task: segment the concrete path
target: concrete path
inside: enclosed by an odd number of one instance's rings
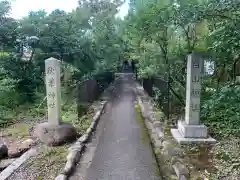
[[[130,78],[122,79],[117,85],[115,95],[110,103],[111,105],[106,107],[105,114],[101,117],[100,121],[105,123],[99,126],[102,130],[97,129],[102,133],[97,132],[95,133],[100,135],[93,158],[89,167],[87,170],[85,180],[162,180],[159,176],[158,169],[150,144],[146,131],[140,121],[138,120],[135,107],[136,98],[133,91],[134,83]]]

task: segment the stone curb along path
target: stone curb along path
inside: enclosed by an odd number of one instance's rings
[[[36,147],[34,148],[32,148],[26,152],[19,158],[18,158],[10,165],[0,173],[0,180],[5,180],[16,170],[25,162],[30,158],[30,157],[35,156],[38,154],[38,148]]]
[[[97,111],[93,117],[93,120],[91,124],[84,134],[76,141],[74,145],[73,145],[69,148],[69,152],[67,157],[67,161],[63,170],[61,174],[60,174],[54,179],[57,180],[67,180],[70,176],[73,171],[76,167],[77,163],[79,162],[82,155],[82,153],[85,147],[85,145],[89,139],[92,133],[95,129],[96,128],[101,115],[104,111],[106,105],[108,101],[109,100],[105,98],[109,96],[108,92],[109,93],[112,93],[114,89],[115,82],[112,82],[106,89],[100,97],[100,99],[102,102],[100,109],[100,110]]]
[[[107,101],[104,101],[101,106],[100,110],[96,112],[93,118],[93,120],[91,124],[84,134],[76,141],[76,143],[69,148],[69,152],[67,157],[67,161],[64,168],[62,173],[55,178],[55,180],[67,180],[73,171],[80,159],[83,151],[85,147],[85,145],[89,139],[92,133],[95,129],[97,125],[101,115],[104,110],[105,106],[107,103]]]
[[[136,83],[136,89],[135,91],[137,98],[138,103],[140,107],[141,111],[143,117],[154,147],[154,152],[156,156],[160,168],[162,172],[168,171],[170,172],[168,178],[182,180],[188,180],[190,177],[190,172],[185,161],[186,155],[184,151],[180,146],[174,139],[173,137],[165,137],[165,130],[164,117],[162,117],[162,122],[156,118],[156,112],[154,112],[153,102],[152,98],[147,95],[142,86]],[[156,149],[160,149],[160,152],[156,152]],[[203,178],[197,177],[198,180]]]

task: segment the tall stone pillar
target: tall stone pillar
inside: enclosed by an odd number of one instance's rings
[[[188,54],[187,65],[187,72],[186,95],[185,119],[184,121],[178,121],[178,129],[173,129],[171,130],[172,134],[177,141],[182,144],[187,143],[198,143],[205,142],[214,143],[215,141],[214,139],[208,136],[208,130],[206,126],[202,124],[200,124],[200,103],[201,87],[201,83],[203,75],[204,67],[204,62],[203,58],[199,55],[194,53],[189,55]]]
[[[50,58],[46,60],[45,61],[46,85],[48,113],[48,118],[47,122],[37,125],[34,132],[37,137],[44,143],[48,145],[55,146],[63,144],[75,139],[77,137],[77,133],[74,127],[70,124],[62,121],[61,116],[61,97],[60,92],[61,88],[60,75],[60,61],[54,58]]]
[[[59,125],[60,124],[61,116],[61,102],[60,87],[61,89],[60,82],[60,61],[54,58],[50,58],[45,61],[45,65],[46,83],[47,100],[48,110],[48,120],[49,124],[55,125]]]

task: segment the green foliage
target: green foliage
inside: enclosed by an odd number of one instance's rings
[[[95,78],[103,88],[113,80],[113,73],[119,70],[124,59],[137,61],[138,73],[139,78],[160,78],[168,82],[172,104],[184,106],[186,79],[186,55],[192,52],[198,52],[204,55],[210,55],[215,65],[215,73],[210,77],[204,78],[203,89],[203,115],[204,120],[209,116],[210,127],[217,127],[221,130],[224,124],[230,129],[227,135],[236,135],[238,131],[232,129],[237,122],[236,116],[231,114],[238,108],[233,102],[239,96],[233,96],[225,102],[222,98],[229,93],[223,89],[227,88],[230,94],[232,87],[219,88],[227,83],[234,82],[236,77],[235,69],[240,57],[239,44],[239,38],[240,2],[233,0],[143,0],[131,0],[129,14],[124,20],[118,19],[116,15],[123,1],[119,0],[112,1],[98,0],[80,1],[78,7],[70,13],[57,9],[49,14],[42,10],[35,12],[30,12],[28,16],[18,21],[8,16],[12,5],[6,1],[0,1],[0,46],[1,50],[0,59],[0,108],[2,117],[7,117],[11,110],[25,104],[39,104],[39,94],[45,94],[44,81],[44,60],[50,57],[54,57],[62,61],[62,78],[64,82],[64,90],[71,91],[77,81]],[[166,94],[154,88],[157,102],[166,102]],[[217,89],[216,93],[206,93],[209,88]],[[224,123],[217,123],[217,119],[223,119]],[[7,122],[6,118],[2,118],[2,122]]]
[[[54,57],[62,61],[62,78],[64,82],[64,91],[72,91],[69,87],[73,88],[77,81],[84,80],[92,77],[97,78],[100,83],[103,87],[111,81],[113,77],[111,73],[116,71],[120,65],[119,61],[122,56],[125,46],[121,36],[123,29],[121,26],[122,20],[115,18],[119,6],[123,3],[119,0],[111,1],[93,0],[95,1],[79,1],[78,7],[70,13],[57,9],[48,14],[43,10],[30,12],[28,16],[18,20],[9,17],[9,13],[11,8],[11,3],[4,1],[0,2],[0,63],[0,108],[1,112],[0,117],[0,124],[9,122],[6,118],[9,114],[15,117],[15,110],[19,106],[32,104],[34,107],[45,102],[39,99],[39,94],[45,94],[44,79],[44,73],[45,69],[44,60],[50,57]],[[111,72],[109,75],[105,72]]]
[[[240,123],[240,118],[239,120],[240,114],[240,107],[238,101],[239,103],[240,97],[240,86],[236,85],[228,85],[223,87],[218,91],[216,92],[206,100],[203,102],[201,114],[205,124],[209,127],[212,132],[213,133],[220,136],[221,137],[226,137],[235,136],[239,137],[240,131],[239,127]]]
[[[190,52],[197,52],[204,56],[210,57],[215,66],[215,73],[211,76],[205,77],[202,86],[203,90],[202,97],[203,108],[202,109],[202,117],[214,133],[223,137],[228,136],[239,136],[239,130],[236,128],[239,124],[238,115],[239,107],[237,102],[239,101],[239,86],[224,86],[227,84],[234,83],[236,76],[236,67],[239,62],[239,38],[240,2],[233,0],[225,0],[221,1],[211,0],[173,0],[156,1],[153,3],[149,0],[143,1],[133,0],[130,4],[130,12],[125,21],[126,30],[124,33],[124,38],[128,45],[128,50],[124,56],[138,61],[138,74],[140,78],[151,78],[155,79],[159,77],[169,82],[170,92],[170,100],[172,105],[184,107],[187,68],[186,57]],[[155,98],[158,102],[162,101],[166,101],[168,94],[164,95],[154,86]]]

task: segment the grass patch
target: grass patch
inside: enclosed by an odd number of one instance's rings
[[[38,107],[37,108],[38,104],[29,104],[27,105],[22,105],[15,109],[6,110],[3,112],[1,112],[0,119],[0,127],[6,128],[7,127],[15,123],[20,122],[23,120],[29,120],[38,119],[41,117],[45,116],[45,115],[47,111],[46,107]]]
[[[78,115],[78,110],[76,100],[74,100],[69,103],[71,104],[65,104],[62,109],[62,120],[65,122],[71,123],[76,129],[79,134],[83,134],[91,124],[92,120],[92,114],[90,113],[86,113],[86,109],[90,109],[87,107],[83,108],[82,111],[84,112],[80,113],[84,115],[83,116],[79,118]]]
[[[44,97],[45,97],[45,94],[43,93],[38,92],[34,103],[28,103],[20,104],[14,101],[10,105],[9,103],[1,104],[0,107],[0,127],[6,127],[11,125],[11,124],[19,122],[23,120],[30,119],[32,120],[33,119],[41,117],[45,115],[47,111],[46,100]],[[17,97],[14,97],[14,100],[16,100]],[[13,97],[9,97],[8,95],[9,98],[13,98]]]
[[[54,162],[58,161],[56,162],[62,162],[63,160],[62,161],[63,157],[65,160],[66,155],[68,151],[66,147],[67,146],[55,147],[51,147],[43,146],[43,153],[40,157],[39,159],[43,159],[48,160],[48,162],[54,161]]]
[[[157,121],[158,120],[162,122],[166,121],[165,120],[165,116],[163,112],[161,111],[157,111],[156,114]]]
[[[45,102],[43,105],[38,104],[40,103],[38,102],[34,104],[28,104],[20,106],[15,112],[14,116],[15,116],[17,120],[26,119],[38,118],[44,116],[47,112],[47,107]]]
[[[9,135],[13,137],[24,137],[29,136],[29,131],[33,126],[33,124],[21,123],[18,124],[10,126],[4,130],[4,131],[8,132]]]
[[[32,105],[28,104],[30,105],[20,106],[16,112],[14,109],[11,113],[12,118],[10,120],[10,118],[4,122],[1,122],[1,119],[0,122],[0,127],[2,127],[1,131],[2,131],[12,137],[15,138],[30,136],[30,130],[39,122],[46,119],[42,118],[45,114],[45,107],[39,108],[38,109],[37,105]]]

